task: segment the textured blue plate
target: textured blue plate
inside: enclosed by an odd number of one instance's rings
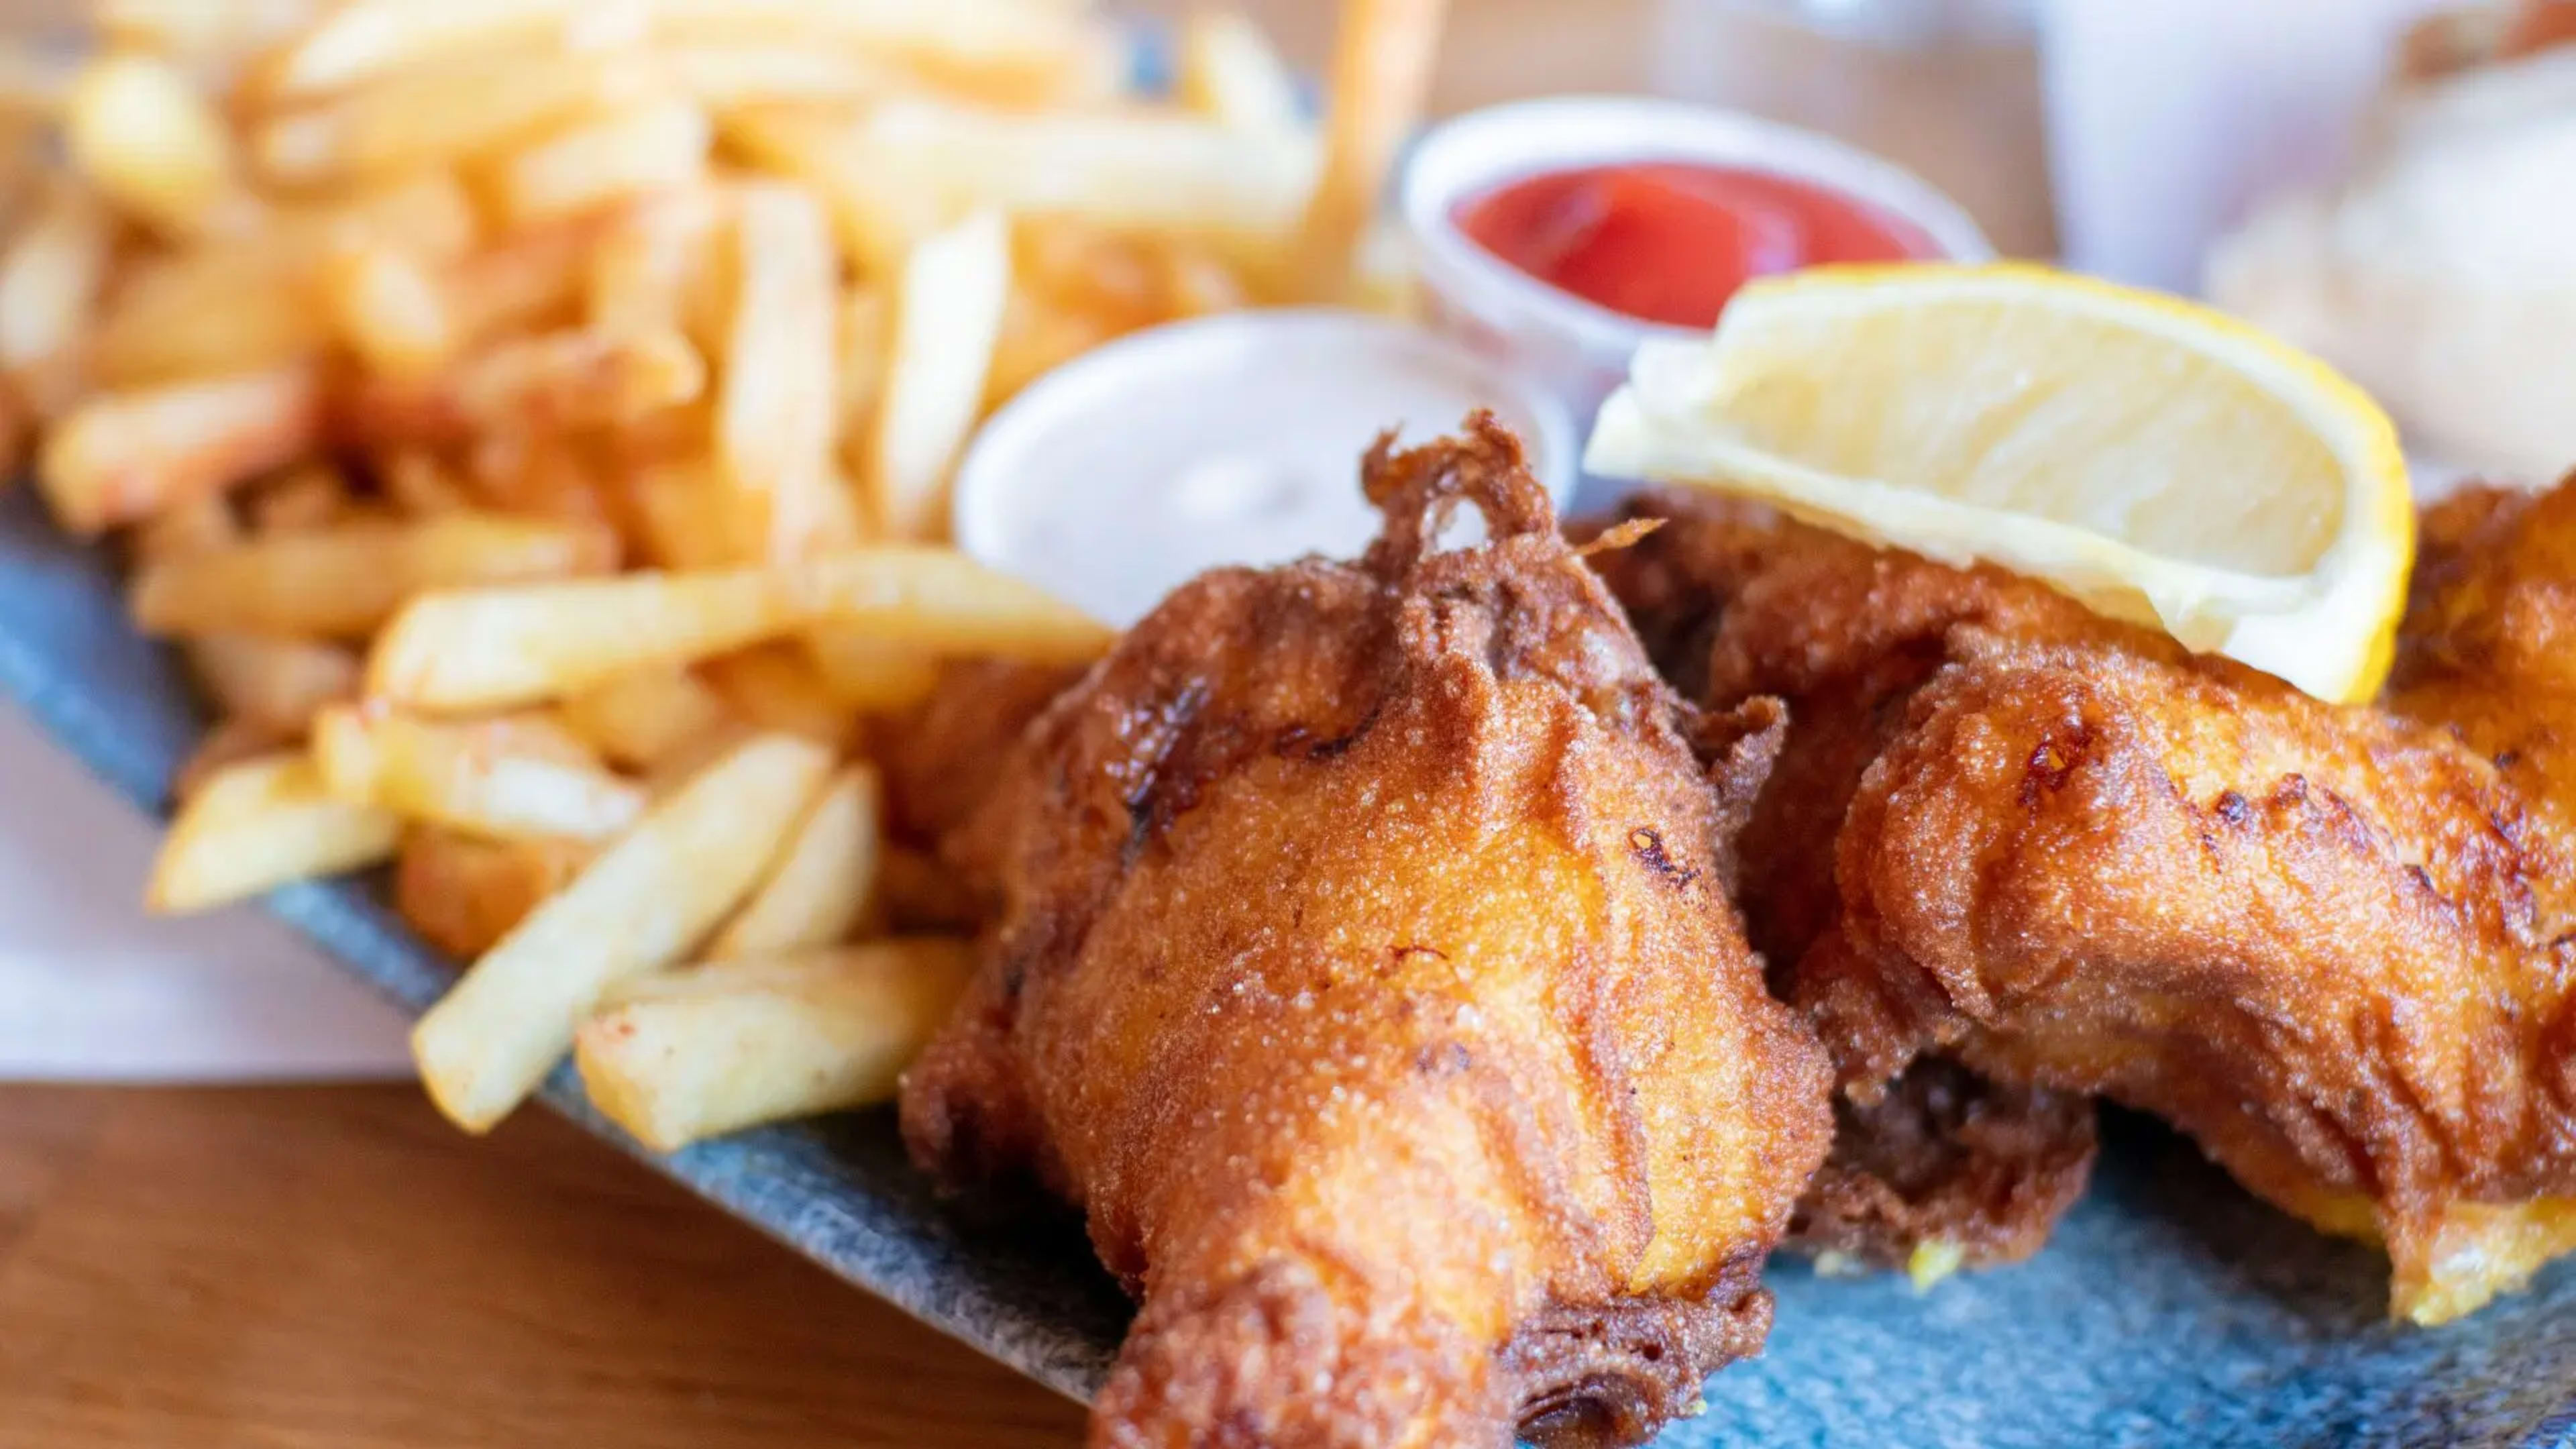
[[[2384,1323],[2385,1267],[2375,1254],[2321,1239],[2245,1197],[2183,1143],[2144,1124],[2120,1123],[2091,1196],[2033,1264],[1958,1280],[1920,1297],[1897,1278],[1822,1280],[1793,1262],[1774,1267],[1778,1325],[1766,1356],[1711,1381],[1707,1414],[1666,1434],[1663,1449],[1716,1445],[2305,1445],[2576,1446],[2576,1273],[2563,1264],[2533,1289],[2446,1330],[2407,1330]],[[877,1111],[810,1127],[762,1130],[649,1161],[832,1271],[1070,1395],[1087,1395],[1123,1332],[1127,1309],[1070,1222],[997,1217],[941,1207],[905,1163],[889,1114]],[[167,782],[199,728],[188,693],[167,655],[131,632],[106,560],[56,534],[23,486],[0,499],[0,687],[139,807],[164,812]],[[404,929],[371,881],[289,887],[271,899],[277,913],[415,1013],[440,995],[452,971]],[[636,1150],[590,1109],[567,1069],[548,1082],[547,1103],[624,1148]]]

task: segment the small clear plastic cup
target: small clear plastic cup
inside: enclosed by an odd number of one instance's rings
[[[1651,337],[1690,337],[1694,330],[1649,323],[1603,308],[1523,273],[1467,237],[1455,219],[1461,204],[1516,179],[1579,167],[1634,161],[1681,161],[1754,170],[1790,177],[1845,196],[1909,222],[1932,240],[1939,260],[1991,261],[1995,250],[1969,215],[1943,193],[1899,166],[1820,134],[1735,112],[1651,98],[1572,96],[1528,101],[1472,112],[1440,125],[1416,144],[1399,183],[1399,208],[1413,252],[1428,324],[1511,366],[1561,401],[1586,433],[1601,402],[1624,378],[1637,345]]]

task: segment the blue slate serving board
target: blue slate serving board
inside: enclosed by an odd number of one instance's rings
[[[2032,1264],[1958,1279],[1920,1296],[1900,1278],[1825,1279],[1790,1261],[1772,1269],[1778,1321],[1766,1356],[1711,1380],[1706,1414],[1667,1432],[1658,1449],[1724,1445],[1813,1446],[2471,1446],[2524,1449],[2576,1445],[2576,1265],[2561,1264],[2529,1291],[2445,1330],[2412,1330],[2384,1322],[2385,1267],[2375,1253],[2322,1239],[2246,1197],[2183,1142],[2141,1121],[2117,1122],[2092,1194]],[[1088,1395],[1122,1334],[1128,1310],[1066,1217],[938,1203],[906,1163],[886,1111],[754,1132],[648,1162],[853,1283],[1071,1396]],[[0,688],[141,809],[166,812],[168,781],[199,729],[190,696],[168,655],[130,630],[106,559],[59,536],[23,486],[0,497]],[[273,910],[415,1013],[442,993],[453,969],[406,931],[372,879],[288,887],[272,896]],[[545,1102],[627,1150],[637,1150],[590,1109],[568,1068],[547,1083]]]

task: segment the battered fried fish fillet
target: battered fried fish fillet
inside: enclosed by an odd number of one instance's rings
[[[1947,634],[1943,666],[1866,772],[1838,835],[1839,923],[1801,959],[1793,989],[1835,1052],[1845,1091],[1863,1103],[1925,1051],[1942,1051],[1996,1081],[2100,1093],[2172,1120],[2257,1194],[2325,1229],[2384,1241],[2393,1261],[2393,1311],[2426,1324],[2468,1312],[2576,1245],[2576,872],[2559,723],[2571,713],[2552,644],[2576,579],[2575,490],[2534,501],[2480,493],[2427,517],[2428,553],[2389,710],[2328,706],[2236,665],[2107,640],[2032,637],[1969,624]]]
[[[1685,696],[1721,712],[1767,694],[1788,702],[1791,730],[1742,837],[1736,895],[1778,990],[1787,993],[1796,964],[1841,915],[1833,844],[1864,772],[1903,727],[1908,702],[1945,664],[1950,632],[1967,624],[2031,639],[2093,640],[2181,657],[2164,637],[2106,620],[2042,585],[1994,568],[1951,569],[1910,554],[1871,548],[1754,505],[1693,490],[1657,490],[1630,501],[1624,518],[1662,520],[1657,532],[1595,561],[1661,670]],[[2095,1115],[2089,1096],[1993,1082],[1929,1057],[1865,1104],[1838,1098],[1835,1148],[1802,1203],[1792,1233],[1801,1246],[1929,1276],[1956,1264],[1987,1265],[2027,1258],[2085,1189],[2096,1147]]]
[[[1756,708],[1729,730],[1713,782],[1693,757],[1694,713],[1663,686],[1598,580],[1565,541],[1511,437],[1480,416],[1466,439],[1367,461],[1365,485],[1387,524],[1364,561],[1211,572],[1179,590],[1031,729],[962,848],[999,864],[1008,910],[975,988],[904,1084],[902,1122],[915,1159],[950,1183],[1028,1171],[1085,1209],[1100,1257],[1141,1299],[1141,1313],[1096,1405],[1092,1442],[1118,1446],[1502,1446],[1517,1426],[1567,1443],[1633,1442],[1695,1404],[1703,1375],[1761,1344],[1770,1310],[1757,1273],[1827,1144],[1827,1065],[1821,1048],[1764,986],[1718,879],[1725,839],[1777,741],[1776,710]],[[1483,511],[1492,542],[1443,553],[1432,542],[1458,501]]]

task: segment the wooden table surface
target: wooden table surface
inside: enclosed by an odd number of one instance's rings
[[[413,1088],[101,1089],[0,1086],[0,1448],[389,1449],[602,1444],[638,1449],[821,1445],[1069,1446],[1082,1437],[1079,1408],[850,1288],[541,1111],[523,1112],[487,1141],[470,1141],[444,1126]],[[1646,0],[1459,0],[1437,97],[1445,110],[1523,92],[1627,87],[1641,68]],[[1294,59],[1319,61],[1332,8],[1326,0],[1255,0]],[[1170,13],[1177,0],[1151,0],[1132,9]]]

